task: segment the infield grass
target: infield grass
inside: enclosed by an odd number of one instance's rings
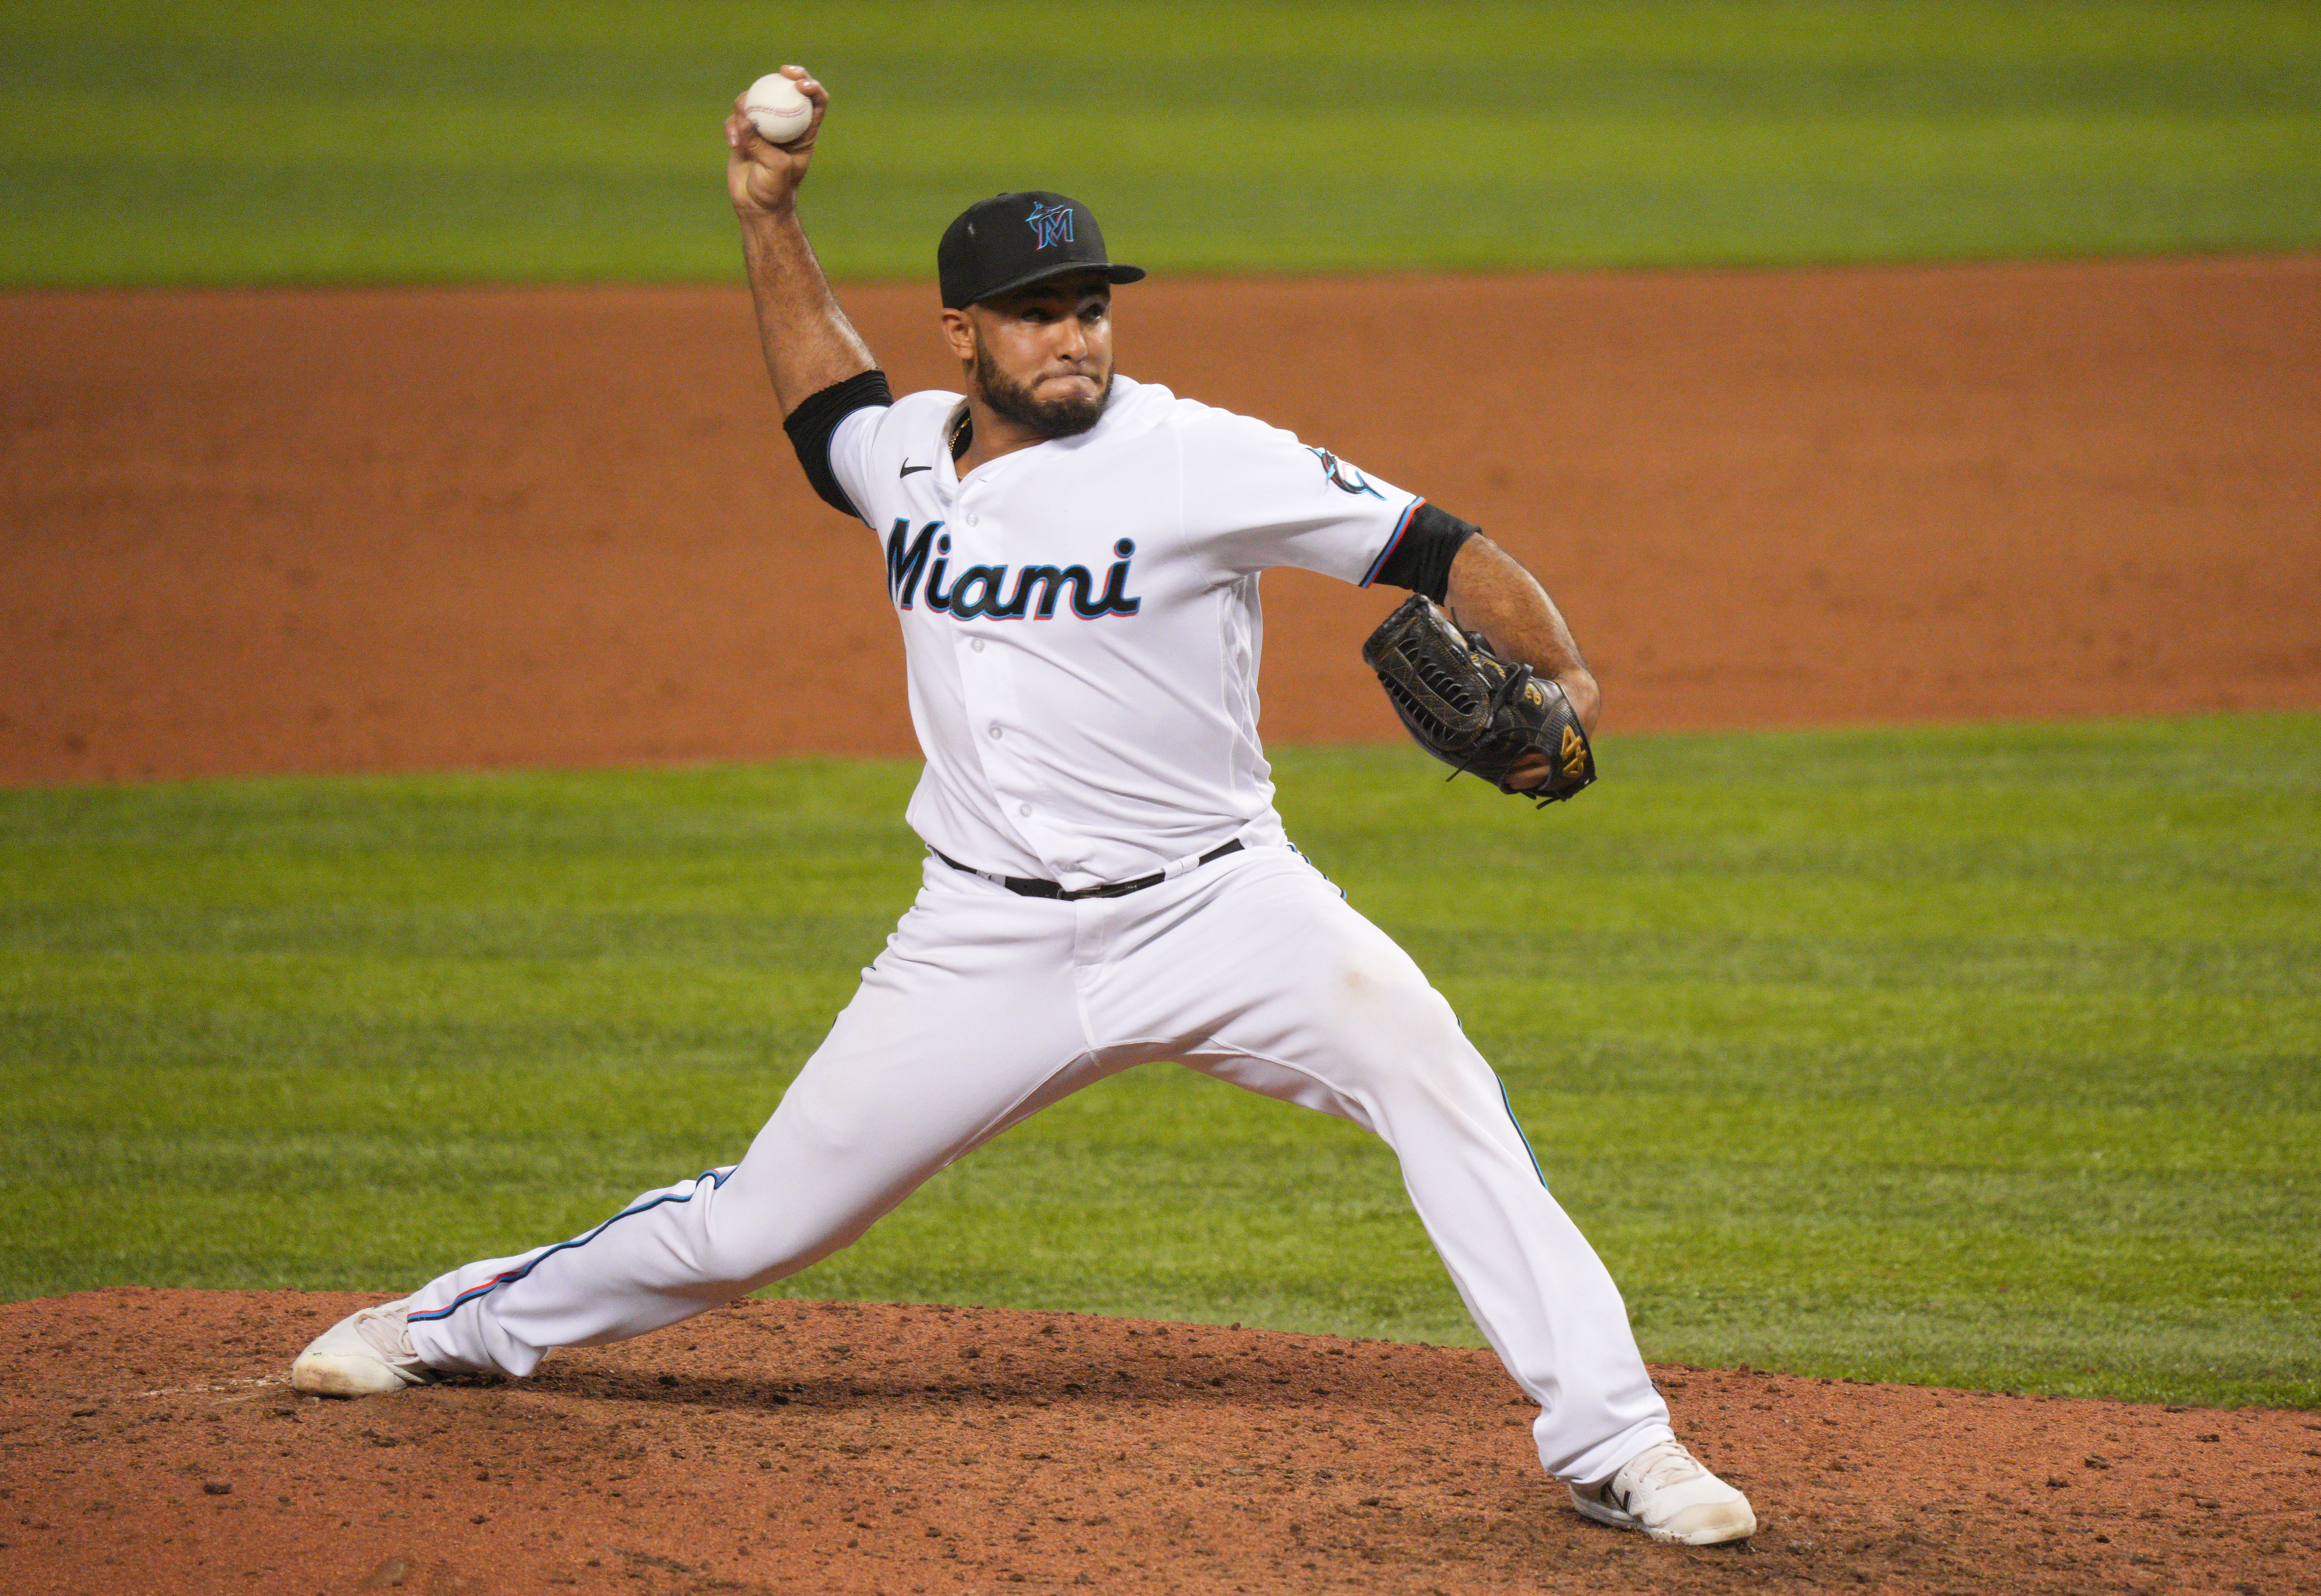
[[[1606,739],[1600,789],[1539,816],[1397,748],[1288,751],[1279,760],[1285,812],[1307,851],[1427,966],[1506,1078],[1553,1186],[1610,1260],[1652,1356],[1959,1385],[2220,1402],[2321,1403],[2321,716]],[[111,1283],[405,1289],[447,1265],[579,1232],[637,1192],[737,1157],[911,895],[919,850],[897,819],[915,766],[801,760],[760,767],[214,783],[0,792],[0,1291],[15,1297]],[[1379,1146],[1346,1126],[1160,1066],[1072,1098],[939,1178],[852,1249],[777,1288],[801,1295],[1032,1305],[1470,1344],[1476,1339]]]
[[[81,4],[0,4],[0,283],[27,285],[514,279],[733,278],[739,257],[722,187],[719,122],[733,94],[786,58],[811,64],[842,98],[808,192],[807,220],[825,261],[840,276],[929,277],[939,230],[965,203],[1002,188],[1057,187],[1094,205],[1118,257],[1170,271],[1457,269],[2311,249],[2321,234],[2321,9],[2303,0],[1734,0],[1547,5],[978,0],[972,4],[508,3]]]

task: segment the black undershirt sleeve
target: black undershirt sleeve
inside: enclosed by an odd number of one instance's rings
[[[842,512],[860,520],[860,513],[836,478],[830,463],[830,442],[838,424],[849,414],[859,409],[889,406],[894,401],[884,372],[874,367],[817,392],[802,401],[783,422],[810,485],[824,501]]]
[[[1413,511],[1400,538],[1379,567],[1374,581],[1419,593],[1440,604],[1445,599],[1451,567],[1460,549],[1481,529],[1445,512],[1430,503],[1422,503]]]

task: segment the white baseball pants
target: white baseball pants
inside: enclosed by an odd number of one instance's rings
[[[1127,896],[1072,902],[1028,898],[930,858],[915,903],[740,1164],[646,1194],[583,1238],[453,1270],[414,1294],[409,1332],[419,1357],[437,1368],[529,1375],[551,1347],[614,1342],[676,1322],[793,1273],[849,1245],[932,1175],[971,1149],[1091,1082],[1142,1063],[1170,1059],[1266,1095],[1336,1114],[1383,1138],[1398,1156],[1407,1192],[1474,1320],[1541,1413],[1533,1428],[1543,1466],[1557,1477],[1592,1484],[1671,1431],[1608,1272],[1547,1190],[1497,1079],[1412,960],[1291,848],[1259,846]]]

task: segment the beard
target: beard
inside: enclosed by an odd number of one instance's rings
[[[1103,374],[1094,396],[1070,395],[1043,400],[999,369],[979,340],[976,350],[974,372],[982,399],[993,413],[1007,421],[1038,433],[1042,439],[1059,439],[1086,433],[1100,420],[1109,398],[1110,372]]]

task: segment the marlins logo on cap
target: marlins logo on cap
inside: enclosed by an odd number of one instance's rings
[[[1142,268],[1111,263],[1097,221],[1085,206],[1063,195],[1044,190],[1002,194],[975,204],[955,219],[943,234],[938,249],[938,269],[943,305],[960,309],[1057,275],[1083,270],[1101,272],[1111,284],[1132,283],[1146,276]]]
[[[1035,205],[1026,220],[1035,234],[1038,249],[1044,249],[1073,240],[1073,209],[1068,203],[1051,206]]]

